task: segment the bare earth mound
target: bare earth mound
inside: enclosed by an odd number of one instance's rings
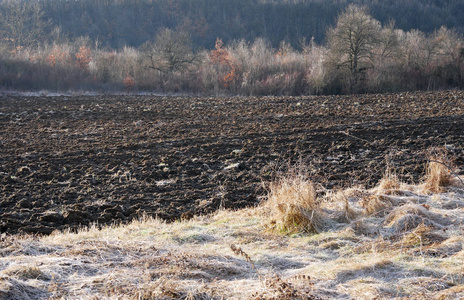
[[[317,189],[349,186],[363,184],[369,187],[378,182],[385,169],[385,157],[391,157],[391,162],[407,182],[417,182],[425,169],[424,151],[431,146],[446,146],[455,155],[458,166],[463,164],[464,96],[459,90],[429,93],[422,92],[398,94],[321,97],[205,98],[137,96],[28,97],[14,96],[0,96],[0,232],[50,233],[56,229],[76,228],[93,223],[104,224],[128,222],[145,214],[171,221],[211,212],[220,208],[239,208],[257,204],[264,192],[260,183],[273,177],[271,164],[281,165],[287,160],[308,159],[311,167],[310,176],[321,185]]]

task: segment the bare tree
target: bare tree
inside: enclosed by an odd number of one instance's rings
[[[165,28],[159,31],[154,42],[148,42],[142,46],[142,50],[148,61],[147,64],[149,68],[165,73],[186,70],[189,65],[193,63],[196,59],[192,49],[192,44],[189,35],[182,31],[175,31]]]
[[[452,74],[455,78],[457,84],[462,87],[463,83],[464,61],[464,40],[463,36],[453,29],[447,29],[446,27],[442,27],[433,34],[433,39],[439,43],[439,48],[438,54],[441,58],[442,64],[446,65],[446,69],[450,72],[455,74]]]
[[[17,0],[12,0],[8,1],[4,1],[0,3],[0,39],[11,48],[14,50],[20,50],[22,47],[36,45],[45,38],[45,34],[46,30],[49,25],[49,22],[45,20],[43,12],[37,2],[33,3],[29,1]]]
[[[395,28],[394,22],[393,21],[383,27],[379,33],[376,46],[371,49],[370,60],[371,66],[367,72],[366,77],[366,90],[371,91],[385,90],[388,91],[394,91],[400,89],[395,79],[399,77],[399,73],[402,68],[404,60],[400,42],[401,37],[404,32]]]
[[[395,27],[394,22],[391,22],[383,28],[380,32],[376,49],[374,52],[375,57],[378,62],[383,63],[388,60],[394,60],[398,59],[401,55],[400,44],[400,35],[401,31],[398,31]]]
[[[330,50],[329,57],[336,66],[336,68],[348,70],[350,78],[350,87],[352,92],[357,88],[360,73],[366,68],[371,59],[372,54],[372,50],[379,42],[379,34],[381,31],[381,27],[380,23],[369,15],[366,7],[361,7],[354,5],[349,5],[343,13],[338,16],[336,26],[328,30],[327,36],[328,38],[328,45]]]

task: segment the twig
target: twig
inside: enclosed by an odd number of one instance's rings
[[[367,140],[357,137],[351,134],[346,131],[339,131],[339,132],[344,134],[350,137],[363,141],[367,143],[371,144],[371,142]]]
[[[233,252],[238,256],[243,256],[246,260],[248,262],[251,264],[252,268],[257,274],[260,281],[260,282],[264,283],[263,279],[261,275],[248,254],[241,249],[242,248],[235,245],[236,244],[231,244],[230,247]]]

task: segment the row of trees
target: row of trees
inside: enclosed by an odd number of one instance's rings
[[[449,30],[444,27],[428,35],[415,29],[408,32],[396,29],[392,22],[386,26],[382,27],[379,21],[370,16],[366,8],[350,5],[345,12],[338,17],[336,26],[328,31],[328,46],[329,50],[327,70],[331,71],[333,79],[340,80],[347,80],[344,85],[347,92],[362,92],[372,90],[421,89],[432,89],[450,87],[462,87],[463,83],[462,79],[463,71],[462,65],[464,58],[464,45],[462,37],[454,30]]]
[[[189,31],[179,27],[159,30],[155,38],[137,48],[127,47],[117,50],[102,48],[98,41],[87,38],[77,38],[71,41],[60,37],[61,32],[55,31],[56,41],[42,44],[26,43],[30,39],[19,34],[13,41],[4,39],[2,44],[6,45],[0,56],[0,85],[5,89],[48,89],[52,90],[93,89],[104,91],[118,90],[197,93],[206,94],[244,94],[242,95],[348,93],[396,91],[421,89],[460,88],[464,87],[464,39],[458,32],[444,27],[429,34],[416,30],[405,31],[398,28],[391,22],[384,26],[370,14],[366,7],[350,5],[338,17],[334,26],[327,31],[327,45],[322,45],[313,40],[301,40],[297,48],[286,42],[281,42],[276,48],[266,39],[258,38],[251,42],[240,40],[224,43],[222,39],[217,39],[212,50],[198,50]]]

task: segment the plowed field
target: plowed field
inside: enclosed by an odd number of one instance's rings
[[[298,161],[306,165],[308,173],[321,190],[358,184],[372,186],[381,178],[388,160],[391,167],[409,182],[418,182],[424,174],[427,150],[431,147],[446,147],[455,158],[456,165],[463,167],[464,160],[464,95],[461,91],[444,91],[395,94],[314,97],[212,98],[138,96],[104,96],[42,97],[0,96],[0,232],[51,233],[54,229],[76,228],[94,223],[103,224],[126,222],[145,214],[171,220],[211,212],[221,207],[236,208],[257,204],[265,192],[262,183],[272,179],[277,169]]]

